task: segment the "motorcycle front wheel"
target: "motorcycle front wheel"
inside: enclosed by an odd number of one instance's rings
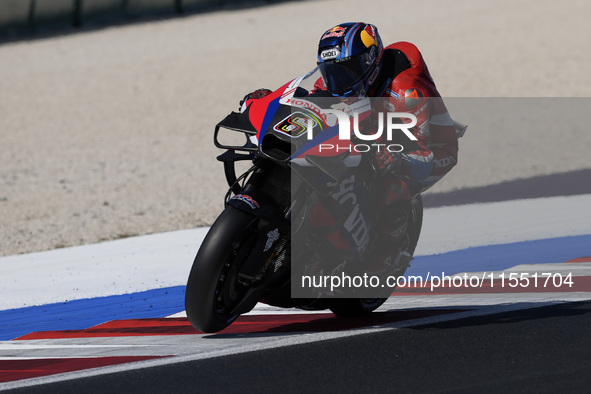
[[[257,217],[228,205],[214,223],[205,238],[195,258],[186,287],[185,300],[185,307],[188,319],[195,328],[203,332],[209,333],[218,332],[229,326],[239,315],[233,311],[247,293],[248,286],[241,284],[238,280],[238,270],[251,251],[257,240],[258,235],[256,231]]]

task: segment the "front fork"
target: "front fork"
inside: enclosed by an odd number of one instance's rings
[[[266,193],[265,189],[273,189],[274,185],[269,183],[276,163],[262,160],[255,161],[253,166],[244,174],[238,178],[235,171],[235,161],[252,160],[252,156],[248,154],[240,154],[229,150],[216,158],[223,163],[227,182],[230,188],[226,197],[226,203],[253,216],[253,219],[257,221],[255,230],[258,234],[257,240],[249,256],[239,269],[239,278],[242,283],[255,283],[260,281],[267,267],[271,263],[275,246],[278,241],[290,227],[291,208],[283,208],[271,194],[276,195],[272,190]],[[245,184],[241,184],[249,175],[251,176]]]

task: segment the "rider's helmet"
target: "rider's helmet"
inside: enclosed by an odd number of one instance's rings
[[[322,35],[318,48],[318,66],[321,72],[326,87],[333,96],[348,97],[357,96],[365,97],[371,84],[375,81],[380,69],[383,51],[383,45],[377,29],[374,25],[362,23],[344,23],[331,28]]]

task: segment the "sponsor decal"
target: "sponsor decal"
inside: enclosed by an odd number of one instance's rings
[[[368,26],[361,32],[360,37],[364,45],[368,48],[372,46],[377,46],[376,35],[376,33],[373,27],[374,26]]]
[[[278,228],[275,229],[267,233],[267,239],[263,252],[267,252],[272,246],[275,241],[279,238],[279,232]]]
[[[321,108],[315,104],[307,100],[302,99],[298,98],[293,98],[293,94],[290,96],[282,97],[279,103],[289,105],[293,107],[297,107],[302,108],[309,110],[313,112],[318,116],[324,119],[326,118],[326,114],[324,114]]]
[[[447,157],[449,158],[445,158],[438,160],[434,160],[436,166],[439,167],[446,167],[455,164],[456,162],[453,158]]]
[[[421,91],[415,88],[411,89],[407,89],[405,93],[405,103],[408,108],[410,108],[419,103],[422,98],[424,97]]]
[[[355,180],[355,176],[353,175],[348,178],[341,180],[338,184],[330,182],[328,183],[329,187],[333,187],[334,190],[331,196],[335,200],[340,204],[353,205],[353,209],[343,225],[351,237],[357,249],[362,253],[367,247],[369,243],[369,227],[357,200],[357,195],[354,190]]]
[[[428,104],[426,103],[415,112],[414,113],[415,116],[418,116],[421,112],[425,111],[428,107]]]
[[[376,28],[372,25],[369,25],[363,30],[367,33],[375,40],[377,36],[375,29]]]
[[[295,138],[300,136],[307,132],[309,122],[311,122],[311,126],[314,127],[318,125],[318,123],[305,114],[301,112],[294,112],[280,122],[274,126],[274,130],[288,135]]]
[[[372,63],[378,64],[380,63],[383,55],[382,53],[378,53],[378,49],[377,46],[373,46],[371,50],[370,51],[370,57],[367,62],[367,66],[368,65],[374,64]],[[369,79],[369,83],[370,85],[374,84],[379,74],[380,68],[374,66],[374,69]]]
[[[375,62],[376,59],[378,55],[378,50],[376,46],[375,46],[370,49],[368,61],[367,59],[366,64],[369,65],[370,65]]]
[[[340,54],[340,52],[338,48],[334,48],[332,49],[328,49],[321,52],[320,56],[322,60],[332,60],[338,58],[338,57]]]
[[[374,83],[377,78],[377,77],[379,74],[379,69],[380,68],[376,67],[369,79],[369,83],[370,85]]]
[[[388,100],[385,100],[383,104],[384,108],[390,112],[395,112],[395,107],[393,103]]]
[[[340,26],[336,26],[328,31],[323,35],[321,39],[324,39],[334,37],[341,37],[343,36],[345,32],[345,28],[344,28]]]
[[[239,194],[231,198],[233,200],[239,200],[245,202],[252,209],[260,208],[260,205],[251,197],[247,195]]]
[[[418,134],[421,136],[429,136],[430,134],[430,122],[426,121],[423,122],[423,123],[418,126]]]
[[[387,93],[394,98],[397,99],[401,96],[400,95],[394,91],[390,89],[388,89]]]

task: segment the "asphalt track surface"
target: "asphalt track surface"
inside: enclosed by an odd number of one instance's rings
[[[521,393],[566,392],[588,392],[591,382],[591,364],[587,330],[591,325],[591,302],[578,302],[490,315],[398,329],[372,334],[257,352],[255,357],[250,353],[168,365],[15,390],[24,393],[63,393],[70,392],[99,393],[112,392],[143,393],[184,392],[382,392],[517,392]]]
[[[74,375],[57,375],[57,379],[13,385],[11,392],[36,393],[92,392],[150,393],[173,392],[353,392],[367,391],[440,392],[588,392],[591,381],[591,366],[588,331],[591,321],[591,302],[589,298],[589,285],[585,284],[579,293],[572,293],[570,298],[561,292],[553,299],[550,293],[505,294],[492,301],[489,294],[452,294],[428,295],[433,305],[421,307],[422,297],[409,294],[391,298],[385,308],[363,320],[336,318],[330,315],[285,315],[252,325],[245,315],[243,323],[235,322],[233,330],[213,335],[146,336],[146,343],[170,344],[169,354],[174,353],[174,347],[185,347],[185,357],[174,357],[162,364],[131,364],[116,372],[108,371]],[[486,190],[474,189],[463,191],[462,198],[470,202],[479,200],[482,191],[501,200],[522,198],[518,187],[495,185]],[[208,347],[224,344],[230,349],[216,357],[198,357]],[[545,185],[550,178],[536,178],[525,183],[530,193],[543,193],[535,185]],[[232,346],[239,348],[248,342],[255,343],[255,348],[233,354]],[[573,179],[588,176],[588,172],[561,174],[561,179]],[[565,188],[563,194],[588,194],[588,190]],[[104,342],[87,343],[117,344],[115,338],[104,338]],[[171,324],[180,324],[183,318],[167,319]],[[251,322],[257,321],[257,315],[249,317]],[[579,262],[591,261],[588,256]],[[34,333],[29,342],[35,343]],[[502,258],[491,254],[492,259]]]
[[[591,169],[584,169],[571,172],[537,176],[528,178],[526,182],[522,179],[503,182],[499,184],[441,193],[423,195],[423,203],[425,207],[433,207],[492,202],[503,200],[525,199],[534,198],[587,194],[591,193]]]

